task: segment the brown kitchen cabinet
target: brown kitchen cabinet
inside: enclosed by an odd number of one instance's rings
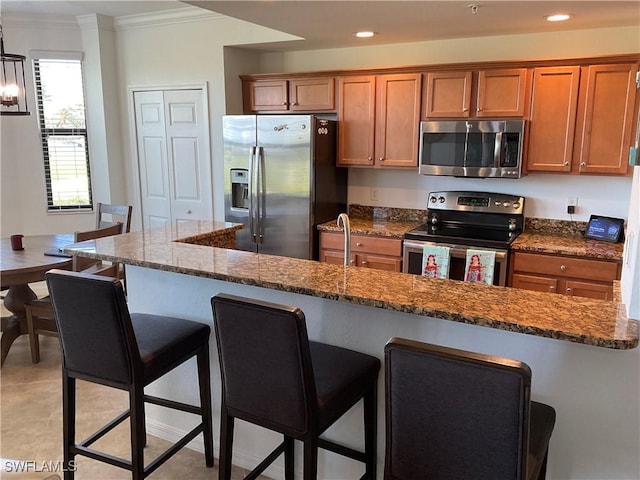
[[[351,248],[350,265],[381,270],[402,272],[402,239],[386,238],[374,236],[351,234]],[[342,233],[330,232],[320,232],[320,249],[319,260],[328,263],[342,265],[344,261],[344,237]]]
[[[613,281],[620,278],[621,266],[619,262],[556,255],[522,252],[511,252],[511,262],[509,286],[517,288],[607,300],[613,300]]]
[[[526,169],[532,172],[564,172],[578,174],[627,174],[628,152],[633,140],[636,97],[635,75],[638,70],[638,64],[609,64],[600,65],[535,68],[533,76],[531,110],[528,134]]]
[[[526,107],[528,95],[528,69],[523,68],[483,70],[477,72],[467,71],[437,71],[425,73],[424,96],[422,117],[426,119],[447,118],[524,117],[526,113]]]
[[[339,78],[338,125],[338,166],[394,167],[417,167],[418,158],[418,134],[421,98],[421,74],[389,74],[384,75],[346,76]]]
[[[282,112],[298,112],[335,111],[335,79],[331,77],[319,77],[315,78],[292,79],[250,80],[243,80],[243,101],[245,113],[256,112],[267,112],[271,111]]]

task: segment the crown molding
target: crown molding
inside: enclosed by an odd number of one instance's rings
[[[57,16],[50,15],[46,16],[22,14],[6,14],[2,16],[2,24],[6,27],[13,27],[22,28],[26,27],[33,28],[46,28],[69,29],[77,29],[78,25],[75,17],[67,16]]]
[[[174,24],[187,23],[197,21],[205,21],[218,18],[226,18],[226,16],[197,7],[189,7],[157,12],[116,17],[114,21],[115,30],[123,30],[137,28],[143,28],[155,26]]]

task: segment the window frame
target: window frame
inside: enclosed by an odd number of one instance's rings
[[[84,67],[82,59],[82,53],[76,52],[32,51],[30,54],[32,61],[34,77],[37,115],[40,134],[45,180],[46,206],[48,213],[69,212],[82,212],[93,211],[93,195],[89,149],[89,142],[87,124],[87,114],[85,88]],[[40,75],[40,64],[42,60],[53,60],[65,62],[78,62],[80,67],[83,93],[83,103],[85,124],[84,128],[50,128],[46,127],[43,102],[43,90]],[[88,203],[64,205],[56,205],[53,193],[53,186],[51,172],[51,155],[49,149],[49,138],[75,136],[84,138],[84,161],[87,174],[87,181]]]

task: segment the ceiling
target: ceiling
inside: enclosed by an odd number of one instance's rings
[[[616,1],[565,1],[549,0],[527,1],[493,0],[450,0],[446,1],[424,0],[366,0],[319,1],[313,0],[265,0],[255,1],[243,0],[221,1],[216,0],[160,1],[51,1],[0,0],[0,13],[73,16],[95,13],[117,17],[142,14],[194,6],[278,30],[301,38],[302,40],[250,46],[256,48],[280,51],[334,48],[415,42],[441,39],[542,32],[636,25],[640,30],[640,0]],[[545,15],[566,11],[574,16],[570,21],[551,23],[544,20]],[[372,30],[378,34],[369,39],[358,39],[352,35],[357,30]],[[478,7],[473,14],[472,4]]]

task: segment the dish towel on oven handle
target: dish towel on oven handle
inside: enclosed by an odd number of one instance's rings
[[[449,255],[450,257],[449,247],[426,245],[423,247],[422,270],[422,275],[431,278],[448,278],[449,274]]]
[[[465,281],[475,283],[483,283],[489,285],[493,285],[493,280],[495,261],[496,252],[489,250],[481,250],[467,249],[466,254]]]

